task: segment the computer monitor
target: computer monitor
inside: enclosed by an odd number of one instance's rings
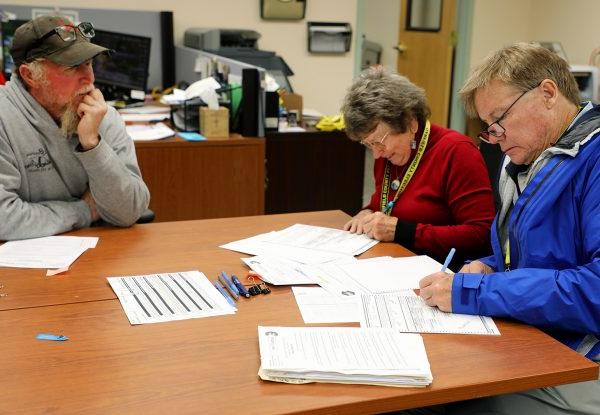
[[[23,24],[27,22],[27,20],[18,20],[14,20],[4,21],[0,23],[1,34],[2,38],[2,70],[6,79],[9,80],[13,70],[14,63],[12,58],[10,54],[10,49],[14,35],[16,29]]]
[[[92,42],[115,51],[109,56],[103,54],[94,59],[94,72],[97,86],[102,90],[105,95],[106,99],[131,99],[131,90],[146,91],[148,76],[151,45],[151,38],[147,37],[101,30],[97,30]]]

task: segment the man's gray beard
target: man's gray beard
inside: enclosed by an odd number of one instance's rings
[[[60,127],[63,134],[68,138],[72,136],[77,130],[78,125],[80,121],[80,118],[75,109],[68,105],[64,112],[60,118]]]

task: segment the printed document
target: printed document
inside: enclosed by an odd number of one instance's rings
[[[277,244],[268,241],[268,239],[273,232],[261,234],[248,238],[228,243],[220,246],[222,248],[244,253],[251,255],[266,255],[274,257],[286,258],[292,260],[305,264],[320,264],[342,259],[352,259],[352,256],[338,253],[317,250],[308,248]]]
[[[405,334],[393,329],[369,329],[350,327],[265,327],[259,326],[258,330],[261,365],[258,375],[265,380],[292,383],[325,382],[342,383],[357,383],[392,386],[426,386],[432,382],[432,376],[423,341],[419,334]]]
[[[198,271],[168,273],[134,276],[108,277],[108,282],[118,297],[131,325],[153,323],[204,317],[232,314],[236,311],[208,280],[204,274]]]
[[[0,248],[0,266],[5,267],[34,268],[47,268],[52,269],[67,268],[82,254],[89,248],[94,248],[98,240],[98,237],[55,236],[5,242]]]
[[[342,230],[330,228],[296,224],[280,231],[269,232],[226,244],[220,247],[253,255],[265,255],[276,256],[290,259],[307,264],[325,263],[330,261],[339,260],[361,254],[379,242],[362,235],[358,235]]]
[[[310,267],[296,261],[284,258],[267,255],[259,255],[248,258],[242,258],[240,259],[254,271],[259,274],[262,280],[273,285],[288,285],[315,284],[318,282],[311,276]]]
[[[360,298],[356,296],[347,297],[343,298],[332,294],[326,290],[320,287],[291,287],[303,319],[305,323],[330,323],[359,322],[361,314],[361,305]]]
[[[370,328],[393,328],[403,332],[434,333],[475,334],[488,335],[500,335],[496,325],[490,317],[458,314],[442,312],[436,307],[429,307],[422,298],[410,291],[404,292],[370,295],[362,295],[361,320],[361,327]]]
[[[354,280],[345,270],[345,265],[351,268],[351,264],[359,262],[376,262],[385,259],[391,259],[391,257],[377,257],[359,260],[352,257],[350,261],[339,261],[314,265],[312,271],[312,275],[316,280],[318,284],[332,294],[338,296],[344,297],[357,296],[370,293],[368,289]]]
[[[339,266],[342,271],[365,291],[374,294],[402,290],[415,289],[419,289],[419,282],[423,277],[441,270],[442,264],[425,255],[417,256],[397,258],[383,258],[379,260],[372,258],[369,260],[361,260],[351,263],[346,263]]]
[[[331,228],[300,224],[296,224],[277,232],[271,234],[269,238],[269,242],[273,243],[313,249],[355,256],[364,252],[379,242],[370,238],[363,234],[358,235],[343,230]]]
[[[127,134],[135,141],[148,141],[157,140],[169,137],[175,135],[175,131],[170,128],[165,124],[161,122],[153,124],[143,124],[127,125],[126,128]]]

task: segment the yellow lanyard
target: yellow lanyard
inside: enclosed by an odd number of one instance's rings
[[[384,178],[382,185],[381,199],[380,201],[381,211],[387,215],[390,215],[392,210],[400,195],[405,189],[415,172],[425,151],[427,145],[430,132],[430,122],[427,120],[415,157],[404,175],[401,183],[394,196],[393,200],[388,202],[388,193],[390,184],[391,166],[390,168],[391,163],[387,160],[385,169]]]

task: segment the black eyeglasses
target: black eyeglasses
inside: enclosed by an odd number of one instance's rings
[[[78,30],[81,35],[89,39],[93,38],[95,35],[95,31],[92,23],[88,22],[82,22],[76,26],[70,25],[65,25],[56,27],[41,37],[38,42],[42,42],[46,39],[55,34],[57,34],[63,41],[68,42],[72,42],[76,40],[76,30]]]
[[[500,117],[486,128],[479,133],[479,139],[487,143],[492,144],[496,144],[489,141],[490,136],[498,138],[502,136],[506,131],[506,130],[500,123],[505,119],[509,112],[513,107],[524,95],[533,90],[537,88],[542,83],[540,83],[532,88],[525,91],[520,95],[513,102],[504,112]]]
[[[35,49],[41,45],[45,40],[54,35],[58,35],[62,41],[69,43],[74,42],[77,38],[76,31],[79,31],[82,36],[88,39],[92,39],[95,35],[95,31],[92,23],[88,22],[82,22],[76,26],[70,25],[64,25],[53,28],[53,29],[45,34],[34,43],[30,49],[31,50]]]

